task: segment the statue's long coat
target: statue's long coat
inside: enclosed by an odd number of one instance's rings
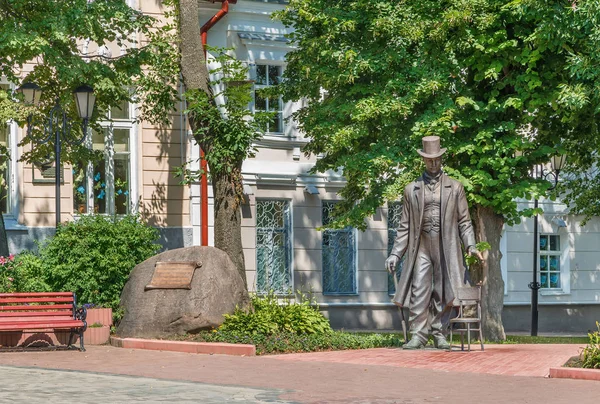
[[[467,274],[461,242],[465,250],[470,246],[475,246],[475,239],[467,202],[462,184],[442,173],[441,178],[441,219],[442,267],[444,275],[444,306],[458,304],[455,300],[457,288],[466,284],[467,280]],[[400,223],[391,254],[401,257],[406,254],[402,270],[393,301],[396,305],[408,307],[410,302],[412,277],[415,262],[419,247],[424,207],[424,194],[425,184],[423,176],[405,187],[404,193]]]

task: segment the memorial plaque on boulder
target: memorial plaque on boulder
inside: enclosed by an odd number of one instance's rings
[[[152,279],[149,285],[146,285],[145,289],[191,289],[191,284],[195,269],[202,266],[202,262],[184,261],[174,261],[170,262],[156,262]]]
[[[249,308],[250,300],[244,281],[233,263],[225,252],[213,247],[190,247],[166,251],[151,258],[136,266],[131,273],[121,295],[121,306],[125,312],[116,332],[119,337],[158,338],[179,334],[196,332],[203,329],[217,328],[224,320],[223,314],[232,314],[237,307],[244,309]]]

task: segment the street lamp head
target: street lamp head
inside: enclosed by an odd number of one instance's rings
[[[29,106],[38,106],[42,95],[42,90],[37,84],[29,82],[24,82],[17,90],[18,94],[19,93],[23,95],[25,104]]]
[[[552,170],[556,172],[557,173],[561,171],[564,167],[566,163],[566,154],[558,154],[551,157],[551,164]]]
[[[93,88],[87,85],[83,85],[75,89],[74,93],[77,105],[78,112],[79,116],[84,122],[89,120],[91,118],[96,98]]]

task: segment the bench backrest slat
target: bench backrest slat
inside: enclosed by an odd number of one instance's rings
[[[61,310],[67,309],[72,310],[73,305],[65,304],[58,304],[56,305],[31,305],[9,306],[0,306],[0,316],[3,311],[28,311],[33,310],[37,311],[54,310]]]
[[[73,298],[71,297],[48,298],[48,297],[24,298],[4,298],[0,297],[0,304],[17,303],[66,303],[73,302]]]
[[[40,297],[64,297],[73,296],[73,292],[17,292],[13,293],[0,293],[0,298],[7,297],[33,297],[31,298]]]

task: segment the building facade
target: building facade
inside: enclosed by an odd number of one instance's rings
[[[281,295],[293,296],[302,293],[312,296],[338,329],[400,329],[398,310],[390,301],[395,286],[383,267],[399,221],[400,203],[389,203],[367,219],[367,229],[317,230],[330,220],[333,206],[339,199],[338,192],[344,183],[340,173],[308,174],[317,158],[304,156],[302,148],[308,142],[289,117],[303,105],[254,95],[251,107],[254,111],[267,110],[276,112],[277,119],[265,129],[265,134],[256,144],[258,153],[243,164],[244,188],[247,198],[242,207],[242,235],[249,288],[260,293],[274,291]],[[62,220],[76,220],[78,215],[90,212],[112,214],[139,212],[161,231],[161,243],[168,249],[201,244],[200,185],[182,186],[173,174],[173,168],[199,157],[199,148],[192,142],[180,104],[170,128],[160,129],[146,123],[134,123],[136,105],[123,105],[110,112],[112,120],[103,123],[103,132],[92,134],[87,146],[103,151],[105,158],[99,164],[64,168],[62,191]],[[539,217],[538,281],[543,284],[539,294],[539,331],[582,334],[595,327],[595,321],[600,319],[600,219],[595,218],[582,227],[579,218],[569,214],[568,206],[541,200],[545,214]],[[286,6],[283,0],[238,0],[208,33],[208,45],[234,49],[235,56],[249,66],[255,89],[276,84],[285,69],[286,55],[294,46],[284,37],[290,30],[270,17],[273,12]],[[33,242],[54,233],[54,178],[47,172],[13,158],[3,167],[6,184],[2,206],[12,252],[35,247]],[[530,310],[534,236],[532,219],[526,219],[521,224],[504,229],[501,245],[503,278],[505,282],[504,324],[507,331],[528,331],[530,326]],[[23,152],[17,145],[25,130],[10,123],[0,129],[0,140],[15,157]],[[201,3],[199,19],[202,25],[216,14],[222,4],[207,1]],[[164,12],[156,2],[129,0],[130,4],[144,12],[159,16]],[[209,245],[213,244],[213,193],[209,186]]]

